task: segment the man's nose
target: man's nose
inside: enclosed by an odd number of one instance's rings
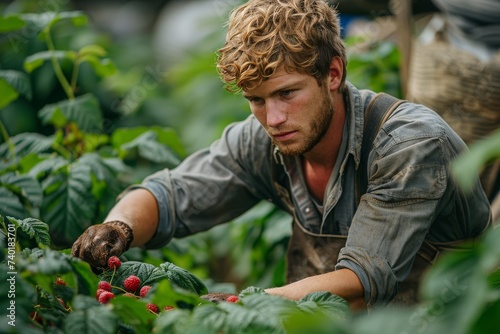
[[[287,114],[280,104],[272,101],[269,101],[269,102],[266,109],[267,121],[267,126],[272,127],[277,127],[284,123],[287,119]]]

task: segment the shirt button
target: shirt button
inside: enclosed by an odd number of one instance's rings
[[[310,207],[306,207],[304,210],[306,214],[310,213],[311,210]]]

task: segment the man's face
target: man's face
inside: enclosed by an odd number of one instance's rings
[[[270,78],[254,89],[243,91],[243,96],[249,101],[252,112],[265,129],[274,143],[284,155],[300,155],[311,151],[321,140],[329,128],[333,115],[333,102],[325,81],[323,85],[319,86],[317,80],[313,76],[296,72],[287,73],[284,69],[280,69]]]

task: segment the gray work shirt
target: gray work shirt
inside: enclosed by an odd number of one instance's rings
[[[159,223],[156,233],[146,246],[150,248],[157,248],[166,244],[174,237],[181,237],[209,229],[214,226],[234,219],[262,200],[269,200],[286,210],[281,194],[273,187],[275,178],[285,178],[293,202],[295,214],[301,225],[311,233],[326,235],[348,235],[346,246],[340,251],[336,269],[349,268],[357,274],[365,288],[365,298],[368,304],[389,302],[397,292],[397,286],[410,272],[416,253],[425,239],[434,242],[447,242],[466,239],[479,235],[489,223],[491,214],[488,201],[478,182],[472,192],[464,194],[453,181],[449,168],[450,162],[466,148],[465,144],[435,112],[421,105],[406,102],[397,108],[378,133],[368,159],[368,188],[358,204],[356,193],[356,176],[360,161],[364,110],[375,93],[367,90],[358,90],[347,82],[346,105],[348,135],[344,137],[345,150],[337,173],[327,185],[323,205],[323,215],[317,210],[301,174],[300,159],[282,155],[273,148],[270,138],[254,116],[228,126],[221,137],[208,148],[192,154],[174,169],[160,171],[146,178],[142,184],[128,189],[145,188],[153,194],[159,205]],[[281,163],[285,168],[275,169]]]

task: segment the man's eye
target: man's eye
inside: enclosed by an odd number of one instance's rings
[[[280,94],[283,97],[289,97],[291,95],[293,91],[291,90],[283,90],[285,91],[281,91]]]
[[[251,98],[249,99],[250,103],[257,104],[261,104],[263,103],[263,99],[261,98]]]

